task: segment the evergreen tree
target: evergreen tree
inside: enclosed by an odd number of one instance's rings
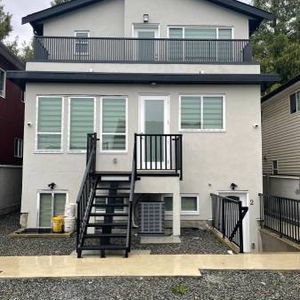
[[[51,2],[51,6],[59,5],[60,4],[71,1],[72,0],[54,0],[52,1]]]
[[[0,0],[0,39],[1,41],[5,39],[9,34],[12,30],[11,21],[11,14],[5,12],[3,4],[2,5],[2,0]]]
[[[300,73],[300,9],[299,0],[284,0],[280,1],[276,0],[254,0],[253,2],[254,6],[271,12],[276,18],[276,20],[262,24],[258,31],[253,35],[252,39],[254,46],[254,57],[262,64],[262,72],[271,73],[278,73],[281,77],[281,82],[285,82]]]

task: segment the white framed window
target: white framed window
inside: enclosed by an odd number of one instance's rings
[[[62,152],[63,125],[63,97],[57,96],[38,96],[37,99],[36,134],[36,152]]]
[[[69,123],[68,146],[68,150],[76,152],[86,152],[87,134],[95,132],[96,125],[95,121],[96,105],[96,97],[89,97],[83,96],[81,97],[69,97]]]
[[[200,61],[214,62],[218,61],[231,62],[233,59],[233,46],[230,40],[233,39],[233,28],[229,27],[196,26],[168,26],[168,37],[171,39],[184,39],[188,41],[183,42],[179,40],[171,41],[169,43],[169,59],[173,60],[184,59],[182,60],[192,62],[202,60]],[[214,42],[214,40],[222,40],[218,41]]]
[[[5,99],[6,95],[6,72],[2,69],[0,67],[0,97],[1,97]]]
[[[189,132],[197,131],[210,132],[221,132],[225,131],[225,95],[181,95],[179,101],[179,130]]]
[[[23,156],[23,139],[19,138],[15,138],[14,141],[14,157],[18,158],[22,158]]]
[[[101,132],[101,141],[100,152],[127,152],[127,148],[128,140],[127,142],[128,132],[128,101],[127,97],[123,96],[105,96],[101,98],[101,122],[100,126]]]
[[[292,114],[300,111],[300,91],[296,91],[298,92],[292,94],[291,96],[290,94],[290,113]]]
[[[279,173],[279,171],[278,160],[272,160],[272,174],[274,175],[278,175]]]
[[[75,40],[75,54],[78,55],[88,55],[89,53],[89,42],[88,38],[90,37],[90,32],[87,30],[76,30],[74,33],[76,39]]]
[[[65,210],[65,206],[67,198],[67,193],[63,192],[55,191],[42,191],[38,193],[38,228],[51,228],[52,220],[53,217],[56,216],[64,215]]]
[[[197,194],[181,194],[181,215],[198,215],[200,211],[199,208],[199,195]],[[167,215],[171,215],[173,210],[173,199],[172,195],[163,195],[163,200],[165,204],[165,212]]]

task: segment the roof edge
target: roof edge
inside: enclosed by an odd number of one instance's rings
[[[293,78],[282,85],[273,91],[261,98],[261,101],[262,103],[272,98],[278,94],[282,92],[291,86],[300,81],[300,74],[299,74]]]
[[[7,46],[5,46],[1,41],[0,43],[0,55],[4,56],[6,60],[10,62],[12,64],[18,69],[20,70],[24,70],[25,69],[25,65],[15,54],[11,52]]]

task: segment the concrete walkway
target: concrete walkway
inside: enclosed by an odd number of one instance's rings
[[[45,278],[74,277],[137,276],[201,276],[201,270],[295,270],[300,271],[300,254],[296,253],[281,253],[279,254],[256,254],[234,255],[133,255],[127,259],[120,257],[110,257],[103,259],[96,257],[91,257],[79,259],[73,256],[49,256],[27,257],[0,257],[0,278]]]

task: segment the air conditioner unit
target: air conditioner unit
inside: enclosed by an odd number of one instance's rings
[[[164,202],[140,202],[139,211],[139,221],[140,219],[139,233],[144,234],[164,234]]]

